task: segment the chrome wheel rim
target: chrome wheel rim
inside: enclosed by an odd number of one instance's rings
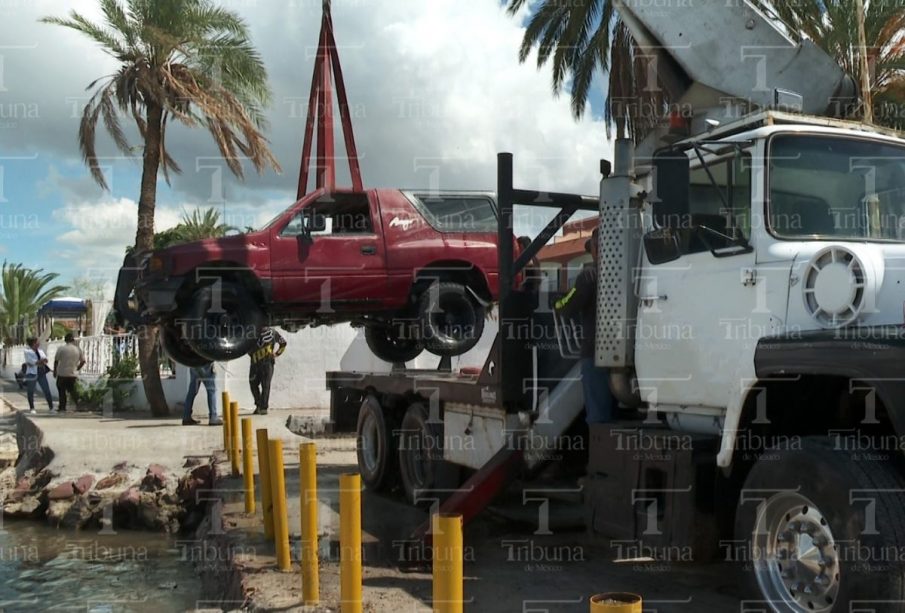
[[[841,571],[838,556],[838,549],[828,521],[813,502],[796,492],[779,492],[770,497],[760,505],[752,540],[756,579],[763,595],[775,611],[814,612],[829,612],[837,600],[840,585]]]

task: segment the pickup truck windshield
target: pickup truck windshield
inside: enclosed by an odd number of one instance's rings
[[[770,199],[769,204],[769,226],[772,233],[781,238],[822,238],[868,240],[905,240],[905,147],[880,141],[846,137],[807,135],[783,135],[772,138],[769,154]]]

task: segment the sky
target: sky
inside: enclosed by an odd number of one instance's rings
[[[520,65],[517,56],[526,13],[510,17],[497,0],[333,0],[334,27],[351,108],[365,187],[495,190],[496,153],[507,150],[515,155],[515,184],[520,188],[593,194],[599,190],[598,161],[612,152],[596,103],[578,122],[570,114],[568,94],[552,96],[549,67],[538,70],[533,57]],[[63,16],[70,7],[91,18],[100,17],[95,0],[0,0],[0,259],[59,273],[64,284],[80,278],[102,283],[114,280],[126,247],[134,242],[140,171],[139,158],[120,157],[106,136],[98,138],[110,191],[98,189],[83,164],[77,144],[78,123],[90,82],[115,70],[116,62],[85,37],[62,27],[37,23],[43,15]],[[311,74],[321,15],[321,0],[224,0],[218,3],[243,16],[267,67],[273,92],[267,136],[284,172],[258,175],[248,166],[244,184],[230,176],[207,132],[174,124],[168,132],[169,150],[184,171],[168,185],[160,175],[155,230],[176,226],[184,212],[215,206],[224,213],[226,222],[237,227],[259,226],[294,202]],[[536,216],[520,218],[520,233],[538,229],[546,220]],[[348,184],[348,170],[339,162],[337,183]],[[140,157],[136,131],[127,132]],[[342,140],[337,120],[337,151],[342,152]],[[592,100],[602,99],[602,92],[592,92]]]

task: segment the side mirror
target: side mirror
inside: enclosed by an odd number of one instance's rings
[[[681,252],[676,231],[669,228],[664,228],[647,233],[644,237],[644,246],[648,259],[653,265],[657,265],[667,263],[676,260],[681,256]]]
[[[310,216],[305,216],[306,224],[306,229],[309,234],[315,232],[322,232],[326,230],[327,226],[326,215],[318,213],[314,213]]]
[[[661,227],[683,227],[690,208],[690,160],[682,151],[667,150],[654,155],[653,163],[655,174],[654,197],[652,203],[654,220]]]

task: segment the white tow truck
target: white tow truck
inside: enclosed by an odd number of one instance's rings
[[[748,611],[905,611],[905,471],[901,447],[905,441],[905,142],[892,132],[842,119],[857,101],[856,85],[832,60],[809,42],[796,43],[746,0],[690,0],[684,3],[619,2],[622,17],[645,52],[678,117],[639,144],[617,140],[613,163],[603,162],[600,199],[513,188],[511,154],[499,154],[497,191],[501,237],[512,231],[514,205],[560,207],[560,211],[525,251],[514,255],[510,241],[500,240],[500,330],[481,372],[410,370],[399,364],[391,373],[328,372],[334,429],[357,429],[359,464],[364,482],[375,491],[400,483],[410,501],[432,500],[470,520],[516,477],[530,475],[575,446],[576,431],[588,455],[582,494],[589,531],[613,539],[636,540],[650,551],[689,551],[692,559],[722,560],[746,578]],[[518,273],[578,210],[600,211],[596,363],[609,369],[610,386],[621,407],[618,422],[581,429],[582,396],[573,327],[551,309],[558,295],[542,290],[539,295],[515,288]]]

